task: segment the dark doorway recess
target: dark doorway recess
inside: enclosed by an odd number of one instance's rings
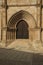
[[[17,28],[16,33],[16,39],[28,39],[29,38],[29,34],[28,25],[26,22],[27,21],[21,20],[17,23],[16,28]]]

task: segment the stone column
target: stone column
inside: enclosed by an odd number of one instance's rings
[[[42,32],[42,43],[43,41],[43,30]]]
[[[38,40],[40,40],[40,29],[38,29],[32,28],[34,29],[30,28],[29,30],[29,34],[31,41]]]
[[[6,17],[5,8],[3,11],[3,16],[2,17],[3,21],[2,26],[2,40],[4,47],[6,44],[6,29],[7,31],[6,24]]]
[[[13,38],[12,36],[13,40],[16,40],[16,24],[13,29],[14,30],[12,34]]]
[[[1,40],[1,9],[0,11],[0,42]]]

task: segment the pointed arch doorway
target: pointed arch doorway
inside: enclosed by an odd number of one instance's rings
[[[29,37],[28,25],[26,22],[27,21],[21,20],[17,23],[16,28],[17,28],[16,33],[16,39],[28,39]]]
[[[34,28],[38,25],[36,25],[36,21],[32,15],[28,12],[23,10],[19,10],[21,11],[17,12],[13,15],[12,16],[9,20],[7,26],[8,27],[7,30],[7,40],[9,40],[13,41],[15,39],[30,39],[32,37],[33,38],[32,34],[30,32],[30,28]]]

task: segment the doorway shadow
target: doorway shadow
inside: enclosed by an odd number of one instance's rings
[[[42,55],[39,53],[26,52],[22,51],[18,51],[14,49],[10,49],[0,48],[0,65],[43,65],[43,55]]]

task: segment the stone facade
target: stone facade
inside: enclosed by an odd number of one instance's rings
[[[28,32],[29,32],[29,39],[28,40],[34,41],[34,40],[40,40],[40,41],[43,41],[43,9],[41,10],[41,7],[42,5],[41,5],[40,0],[7,0],[7,7],[5,1],[3,0],[2,4],[4,5],[0,6],[0,41],[4,42],[9,41],[9,40],[12,41],[16,39],[16,25],[20,20],[25,20],[29,27],[28,29],[29,31]],[[7,30],[8,28],[14,28],[15,30],[14,33],[11,33],[11,32],[7,32]],[[15,37],[12,39],[13,36]],[[42,16],[41,13],[42,13]],[[1,0],[0,1],[1,2]],[[42,22],[40,23],[40,22]],[[8,42],[7,42],[8,43]],[[6,44],[6,43],[5,44]]]

